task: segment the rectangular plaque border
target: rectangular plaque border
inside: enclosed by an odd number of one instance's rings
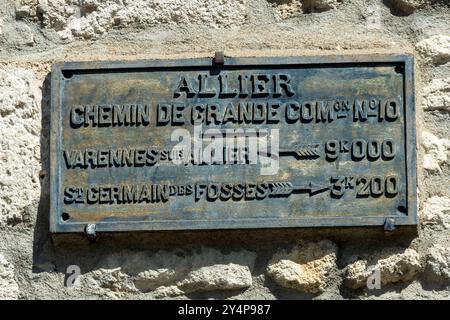
[[[241,219],[237,221],[221,220],[178,220],[136,221],[113,219],[106,221],[95,222],[97,232],[158,231],[180,230],[237,229],[316,227],[357,227],[384,226],[386,218],[395,218],[395,225],[402,226],[417,225],[417,200],[416,141],[415,97],[414,76],[414,57],[406,54],[373,54],[365,55],[309,56],[283,57],[256,57],[234,58],[225,57],[225,65],[238,68],[244,66],[255,66],[322,65],[358,64],[371,65],[390,63],[397,63],[403,67],[404,72],[405,134],[405,165],[407,177],[407,193],[406,197],[408,212],[407,216],[359,217],[313,217],[291,218],[257,219]],[[212,67],[212,58],[195,58],[191,59],[157,60],[63,62],[53,64],[51,71],[50,141],[50,220],[50,233],[79,233],[84,232],[86,223],[64,222],[59,219],[61,208],[58,190],[61,183],[60,177],[62,158],[57,156],[61,153],[61,83],[64,79],[63,72],[90,73],[112,69],[116,70],[177,68],[196,67]]]

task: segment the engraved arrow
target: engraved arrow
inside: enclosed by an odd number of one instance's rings
[[[294,186],[294,191],[304,191],[308,192],[310,196],[320,193],[329,189],[330,189],[330,186],[318,184],[316,183],[311,182],[304,186]]]
[[[291,194],[294,190],[294,187],[291,182],[272,182],[274,183],[270,183],[271,191],[270,195],[273,196],[287,196]]]
[[[296,186],[289,182],[273,182],[269,184],[270,186],[270,197],[280,197],[284,196],[285,197],[289,196],[293,193],[298,192],[307,192],[311,196],[319,193],[329,189],[331,187],[324,185],[318,184],[311,182],[306,185],[302,185]]]
[[[279,153],[281,154],[279,155],[288,154],[294,154],[294,156],[298,159],[315,159],[320,157],[320,153],[318,149],[319,145],[320,144],[304,144],[306,145],[301,145],[293,149],[280,149]]]

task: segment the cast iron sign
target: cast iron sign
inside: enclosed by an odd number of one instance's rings
[[[416,224],[415,122],[413,78],[413,58],[405,55],[372,56],[241,58],[122,62],[68,62],[54,65],[52,71],[51,146],[51,232],[94,232],[156,230],[264,228],[336,226],[391,226]]]

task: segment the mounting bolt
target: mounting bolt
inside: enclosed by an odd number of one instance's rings
[[[393,218],[386,218],[384,224],[384,230],[387,231],[394,231],[395,229],[395,219]]]
[[[85,228],[85,233],[87,236],[87,237],[92,239],[96,238],[97,234],[96,233],[96,224],[87,224]]]
[[[216,51],[215,54],[213,61],[215,65],[224,65],[224,55],[223,51]]]

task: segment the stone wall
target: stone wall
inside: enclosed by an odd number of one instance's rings
[[[450,298],[450,4],[448,0],[108,0],[1,0],[0,8],[0,299],[93,298],[182,298],[281,299],[286,298],[345,299]],[[417,132],[420,225],[416,236],[406,236],[373,232],[373,236],[362,230],[342,231],[279,230],[161,233],[143,235],[102,236],[94,244],[81,237],[50,238],[48,234],[49,72],[54,61],[107,60],[127,60],[153,58],[211,57],[218,49],[230,56],[318,55],[405,52],[416,56]],[[64,287],[68,265],[79,265],[82,273],[74,287]],[[381,290],[370,290],[366,285],[375,265],[381,274]]]

